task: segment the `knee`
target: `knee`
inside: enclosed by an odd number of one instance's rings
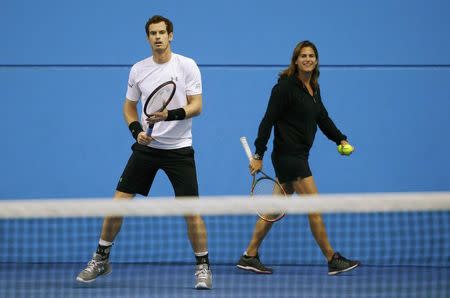
[[[118,191],[116,191],[114,195],[114,200],[117,201],[123,201],[130,200],[134,198],[135,194],[131,194]]]
[[[322,218],[321,214],[317,213],[311,213],[313,214],[309,214],[308,216],[311,223],[318,223],[322,222]]]
[[[190,216],[185,216],[185,219],[188,224],[194,224],[194,225],[202,223],[203,221],[200,215],[188,215]]]
[[[293,183],[291,182],[287,182],[283,184],[282,184],[284,191],[285,189],[286,194],[291,195],[293,194],[295,190],[294,189]]]

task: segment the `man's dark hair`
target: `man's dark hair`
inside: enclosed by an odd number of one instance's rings
[[[158,15],[155,15],[148,19],[148,20],[145,26],[145,29],[147,37],[149,36],[149,28],[150,24],[154,24],[158,23],[163,22],[166,24],[166,29],[168,34],[172,33],[173,31],[173,26],[172,22],[168,19],[162,16]]]

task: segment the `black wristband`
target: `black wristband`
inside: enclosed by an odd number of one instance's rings
[[[179,109],[168,110],[168,115],[166,120],[164,121],[184,120],[186,116],[186,112],[185,112],[184,108],[177,108]]]
[[[143,129],[141,123],[138,121],[134,121],[130,123],[128,127],[133,137],[133,138],[137,140],[137,138],[140,132],[143,132]]]

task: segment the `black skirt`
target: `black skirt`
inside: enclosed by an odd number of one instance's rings
[[[271,156],[274,169],[277,177],[280,183],[284,183],[294,181],[300,178],[304,178],[312,176],[308,161],[308,157],[300,155],[291,155],[275,153],[272,153],[272,156]]]

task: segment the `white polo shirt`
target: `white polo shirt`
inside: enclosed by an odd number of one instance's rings
[[[176,86],[176,91],[172,100],[167,107],[168,110],[184,107],[187,103],[187,95],[197,95],[202,93],[201,75],[198,67],[194,60],[172,52],[171,60],[163,64],[158,64],[154,61],[152,56],[134,64],[130,72],[126,97],[128,100],[135,101],[141,100],[141,105],[142,109],[147,98],[153,90],[163,83],[171,80],[175,82]],[[192,118],[174,121],[162,121],[155,124],[153,129],[152,136],[154,139],[148,146],[153,148],[164,149],[175,149],[190,146],[192,145]],[[145,114],[141,111],[141,122],[145,132],[148,127]]]

